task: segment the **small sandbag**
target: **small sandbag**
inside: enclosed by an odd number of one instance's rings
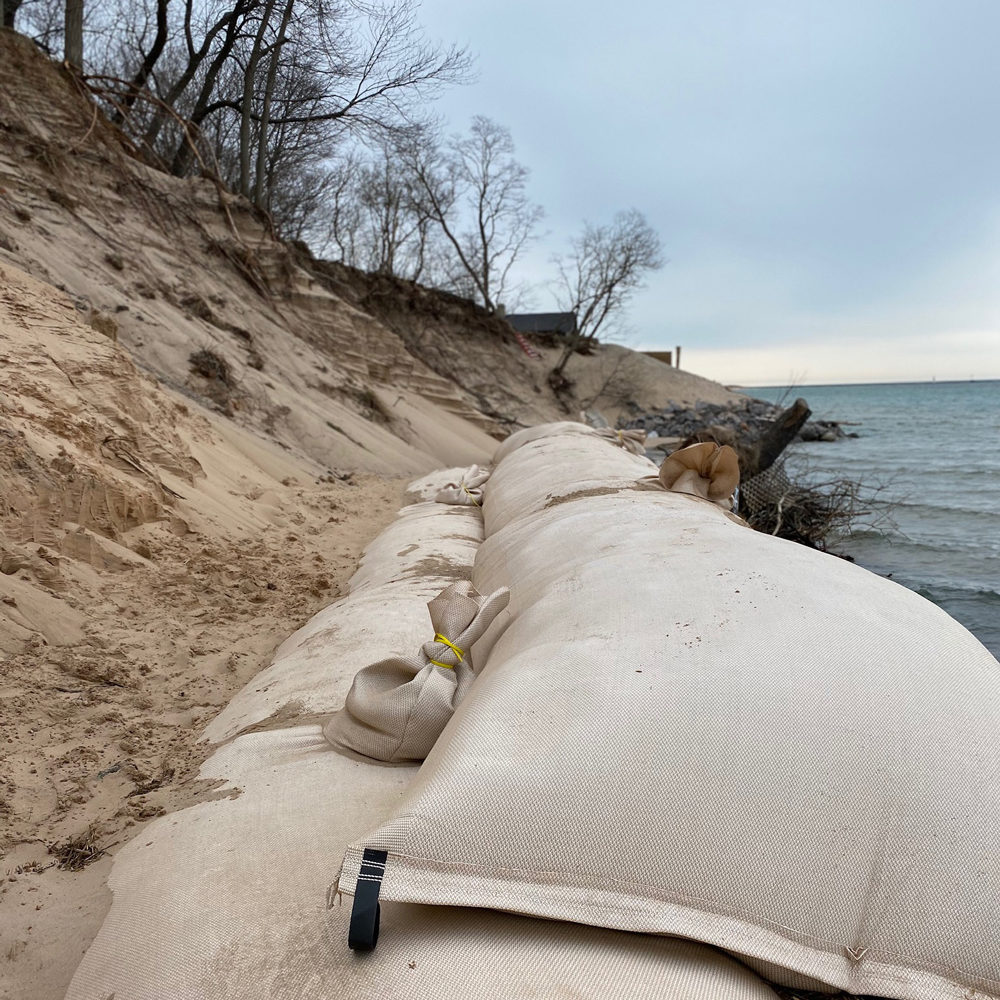
[[[659,481],[665,489],[706,499],[726,510],[731,510],[733,506],[733,495],[739,483],[739,462],[735,451],[730,446],[720,446],[713,442],[703,442],[677,450],[664,460],[659,471]]]
[[[624,449],[638,455],[645,455],[646,431],[641,429],[618,430],[611,428],[602,428],[596,431],[599,436]]]
[[[481,486],[489,478],[490,472],[477,465],[473,465],[462,475],[458,483],[449,483],[438,492],[435,498],[437,502],[446,504],[481,507],[483,492]]]
[[[485,597],[466,580],[451,585],[427,604],[435,638],[423,644],[418,655],[408,658],[393,656],[364,667],[355,677],[344,706],[324,727],[324,736],[334,747],[350,750],[370,758],[393,763],[424,760],[473,681],[475,673],[471,657],[472,646],[509,602],[509,590],[504,587]]]

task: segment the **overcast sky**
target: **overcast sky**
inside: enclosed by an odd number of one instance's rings
[[[638,207],[661,235],[668,263],[636,299],[630,313],[631,346],[646,350],[683,346],[683,367],[725,382],[754,384],[1000,377],[1000,0],[503,0],[423,0],[420,19],[432,37],[467,44],[478,58],[479,81],[447,93],[438,108],[452,130],[461,130],[479,112],[511,128],[519,159],[531,169],[530,194],[546,208],[545,232],[521,274],[536,280],[549,276],[548,258],[588,221],[605,222],[619,209]],[[554,307],[544,291],[534,301],[538,310]]]

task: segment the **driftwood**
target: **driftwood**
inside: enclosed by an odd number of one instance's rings
[[[804,399],[798,397],[792,406],[782,412],[764,431],[755,441],[746,443],[739,449],[740,459],[741,480],[746,481],[769,468],[778,458],[784,450],[795,438],[812,413]]]
[[[681,447],[711,441],[721,446],[728,445],[736,450],[739,460],[741,482],[745,482],[769,468],[795,438],[812,413],[805,400],[798,398],[792,406],[782,412],[754,439],[745,431],[737,431],[728,427],[714,424],[703,428],[682,441]]]

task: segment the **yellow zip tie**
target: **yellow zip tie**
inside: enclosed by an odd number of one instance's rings
[[[469,496],[473,504],[477,507],[481,506],[480,505],[473,494],[466,486],[463,482],[461,487],[465,493]]]
[[[464,657],[464,651],[459,648],[455,645],[445,636],[439,633],[435,633],[434,641],[439,642],[449,647],[455,654],[460,662],[462,662]]]
[[[461,664],[464,658],[464,652],[443,635],[439,633],[435,633],[434,641],[444,644],[454,652]],[[454,669],[454,665],[444,663],[434,660],[429,660],[433,664],[448,669]]]

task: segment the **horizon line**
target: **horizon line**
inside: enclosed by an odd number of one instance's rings
[[[729,389],[786,388],[847,387],[865,385],[953,385],[960,384],[1000,382],[1000,376],[989,377],[910,379],[900,379],[865,381],[837,382],[760,382],[755,384],[745,383],[724,383]]]

